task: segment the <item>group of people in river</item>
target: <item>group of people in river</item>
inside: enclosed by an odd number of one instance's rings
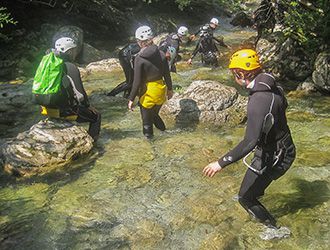
[[[247,123],[244,139],[234,148],[218,160],[207,165],[202,171],[205,176],[212,177],[221,170],[231,164],[243,158],[247,168],[239,193],[239,202],[246,211],[263,224],[276,228],[276,220],[260,202],[258,198],[263,195],[265,190],[272,182],[280,177],[289,169],[295,158],[295,148],[287,122],[286,115],[287,102],[282,87],[277,83],[272,75],[263,72],[258,55],[253,49],[240,49],[232,54],[229,64],[229,68],[236,83],[245,88],[249,93],[249,99],[247,109]],[[175,66],[182,37],[188,35],[188,29],[184,26],[180,27],[177,32],[168,36],[158,47],[153,41],[154,35],[152,29],[148,26],[141,26],[135,31],[136,44],[130,44],[122,49],[119,53],[119,59],[124,70],[126,81],[120,85],[108,94],[115,95],[123,91],[125,96],[128,100],[128,109],[132,110],[137,96],[142,119],[142,127],[144,136],[149,139],[153,138],[153,126],[162,131],[167,129],[159,113],[162,104],[173,95],[171,76],[170,72],[176,72]],[[54,54],[47,65],[63,65],[62,69],[55,77],[61,76],[59,87],[64,97],[54,97],[54,93],[42,93],[40,86],[44,83],[35,79],[33,91],[36,99],[43,109],[43,114],[51,116],[54,112],[59,117],[64,118],[71,117],[78,122],[90,122],[89,133],[96,142],[99,135],[101,122],[101,115],[97,110],[90,106],[86,93],[83,87],[78,68],[72,63],[76,55],[74,49],[77,45],[73,39],[68,37],[62,37],[55,42],[55,47],[50,53]],[[213,31],[217,26],[219,21],[213,17],[211,21],[192,36],[207,36],[214,40]],[[254,151],[254,156],[250,164],[246,162],[246,157]],[[199,51],[205,44],[196,45],[195,51]],[[50,102],[51,98],[55,98],[56,104]],[[194,52],[188,63],[190,63],[195,56]],[[56,64],[56,58],[61,58]],[[45,67],[43,62],[39,67]],[[209,59],[203,58],[206,63]],[[53,78],[48,80],[52,82]]]

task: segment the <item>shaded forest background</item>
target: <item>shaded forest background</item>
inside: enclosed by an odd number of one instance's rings
[[[50,46],[51,37],[59,27],[66,25],[75,25],[84,29],[84,40],[99,49],[112,51],[116,45],[125,43],[131,38],[136,28],[142,24],[148,24],[152,26],[156,33],[174,31],[177,26],[184,25],[192,27],[208,22],[212,16],[232,17],[241,10],[252,16],[255,7],[263,1],[253,0],[242,1],[234,0],[214,0],[210,1],[204,0],[2,0],[0,4],[0,69],[3,64],[25,65],[32,62],[41,56],[45,49]],[[307,50],[314,54],[329,45],[330,35],[330,13],[329,0],[316,0],[312,1],[302,0],[290,1],[273,1],[281,4],[282,9],[277,11],[277,21],[286,35],[294,39]],[[25,61],[21,62],[23,56]]]

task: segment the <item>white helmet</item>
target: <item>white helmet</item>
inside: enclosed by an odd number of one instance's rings
[[[135,33],[135,38],[141,41],[146,41],[144,40],[152,39],[153,37],[153,33],[150,27],[148,26],[142,26],[138,28]]]
[[[219,20],[216,18],[212,18],[210,21],[210,23],[214,23],[212,24],[218,25],[219,24]]]
[[[178,32],[177,30],[178,35],[183,36],[187,36],[188,34],[188,28],[184,26],[180,26],[182,27],[179,27]]]
[[[68,37],[63,37],[55,41],[55,47],[56,51],[58,51],[64,53],[73,48],[77,47],[77,45],[75,41],[72,38]]]

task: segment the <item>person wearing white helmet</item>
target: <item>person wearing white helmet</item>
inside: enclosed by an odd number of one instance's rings
[[[153,125],[163,132],[166,128],[164,123],[159,115],[159,111],[162,105],[166,100],[166,95],[169,100],[173,96],[172,87],[172,82],[166,57],[164,53],[158,49],[158,48],[153,42],[153,33],[150,27],[146,26],[143,26],[136,29],[135,36],[141,49],[134,61],[134,78],[132,88],[129,97],[128,106],[129,110],[133,110],[133,106],[136,96],[139,96],[139,105],[142,119],[144,136],[149,139],[153,138]]]
[[[199,30],[193,34],[190,38],[190,40],[195,40],[196,37],[202,33],[206,31],[211,35],[213,36],[213,34],[215,30],[218,26],[219,24],[219,20],[217,18],[213,17],[210,21],[211,22],[207,23],[199,28]],[[206,27],[208,28],[205,28]]]
[[[195,57],[197,53],[201,53],[202,57],[202,62],[207,65],[219,66],[218,65],[218,60],[216,60],[220,57],[220,53],[218,47],[217,49],[217,45],[219,45],[226,48],[230,48],[229,46],[224,43],[223,39],[219,39],[213,36],[215,30],[218,26],[219,24],[219,20],[215,17],[210,20],[210,22],[201,27],[200,28],[195,34],[191,36],[190,40],[194,40],[199,33],[200,37],[194,51],[193,52],[191,57],[187,62],[188,64],[192,64],[192,61],[194,57]]]
[[[75,59],[77,55],[75,48],[77,47],[76,41],[69,37],[61,37],[55,41],[54,48],[52,51],[58,57],[62,58],[64,68],[62,77],[61,90],[63,94],[63,102],[61,106],[43,107],[43,111],[45,114],[56,113],[56,118],[61,118],[74,117],[75,121],[80,122],[89,122],[89,127],[88,134],[96,141],[99,135],[101,122],[101,117],[100,113],[90,106],[87,94],[83,86],[79,70],[77,66],[72,63]]]
[[[216,18],[212,18],[210,21],[210,26],[212,29],[216,29],[216,28],[219,24],[219,20]]]
[[[123,98],[127,98],[131,90],[133,82],[134,76],[134,61],[137,54],[140,50],[141,49],[139,45],[135,42],[134,43],[130,43],[126,45],[120,50],[118,54],[119,62],[124,72],[125,76],[125,81],[121,83],[113,89],[106,95],[111,96],[115,96],[120,93],[124,92]]]
[[[180,26],[177,31],[176,33],[172,33],[168,35],[165,39],[161,41],[159,45],[159,49],[163,51],[167,57],[170,71],[176,73],[176,68],[175,64],[176,62],[181,60],[181,56],[177,53],[179,53],[180,46],[183,42],[184,38],[188,37],[188,28],[185,26]]]

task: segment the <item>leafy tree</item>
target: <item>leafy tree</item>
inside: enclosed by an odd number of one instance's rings
[[[285,33],[295,38],[303,45],[313,48],[317,47],[322,41],[323,37],[325,41],[327,36],[329,39],[329,0],[316,0],[312,2],[305,0],[300,0],[290,1],[286,0],[282,1],[286,9],[286,12],[284,17]]]
[[[4,7],[0,7],[0,28],[3,28],[4,26],[4,24],[16,24],[17,22],[9,15],[12,15],[5,10],[8,10]]]

